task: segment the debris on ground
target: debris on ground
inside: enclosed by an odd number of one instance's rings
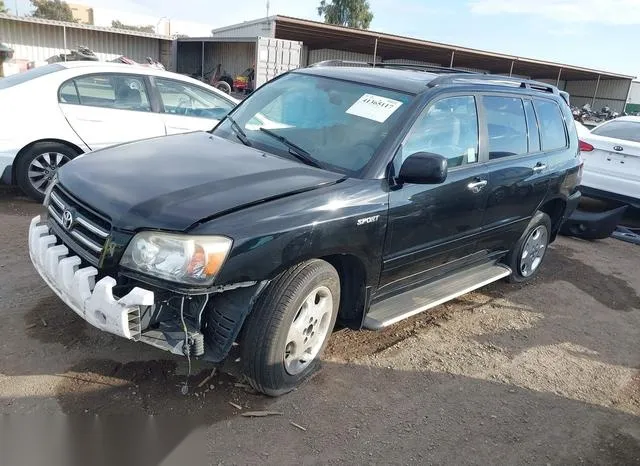
[[[242,410],[242,406],[239,405],[233,402],[229,401],[228,403],[236,409],[238,410]]]
[[[240,414],[244,417],[265,417],[270,416],[283,415],[283,413],[282,412],[274,411],[251,411]]]

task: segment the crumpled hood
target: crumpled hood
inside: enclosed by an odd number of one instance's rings
[[[111,218],[114,227],[125,230],[149,228],[183,231],[199,221],[272,199],[334,183],[341,179],[341,175],[268,154],[203,132],[197,132],[140,141],[117,146],[81,156],[59,170],[59,180],[62,187],[84,203]]]

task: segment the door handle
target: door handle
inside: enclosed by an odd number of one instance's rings
[[[547,165],[546,164],[538,163],[532,169],[534,173],[540,172],[546,169],[547,167]]]
[[[474,193],[478,193],[489,183],[485,180],[480,180],[482,181],[477,181],[469,183],[467,186],[468,189]]]

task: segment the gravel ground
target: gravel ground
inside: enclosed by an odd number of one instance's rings
[[[380,332],[338,330],[332,337],[322,371],[298,390],[277,400],[256,395],[237,378],[233,360],[204,383],[211,374],[211,365],[196,363],[192,369],[190,394],[179,394],[188,369],[185,361],[153,348],[99,332],[83,322],[54,296],[33,270],[26,251],[26,231],[30,218],[42,209],[11,190],[0,190],[0,308],[4,320],[0,330],[0,413],[128,415],[126,424],[138,448],[146,445],[145,464],[181,464],[188,455],[200,450],[209,464],[350,464],[640,464],[640,247],[613,240],[590,242],[561,238],[551,247],[539,278],[524,286],[500,282]],[[171,426],[171,433],[161,438],[140,435],[151,413],[160,425]],[[104,438],[102,464],[116,464],[116,455],[123,452],[121,437],[112,451]],[[35,451],[16,442],[13,448],[21,464],[38,464],[27,460]],[[248,410],[273,410],[282,414],[258,419],[239,416]],[[59,437],[61,430],[47,430],[50,442]]]

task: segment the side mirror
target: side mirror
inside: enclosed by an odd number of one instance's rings
[[[437,154],[426,152],[418,152],[409,156],[403,163],[400,169],[399,180],[403,182],[418,184],[438,184],[442,183],[446,180],[448,167],[448,162],[446,158]]]

